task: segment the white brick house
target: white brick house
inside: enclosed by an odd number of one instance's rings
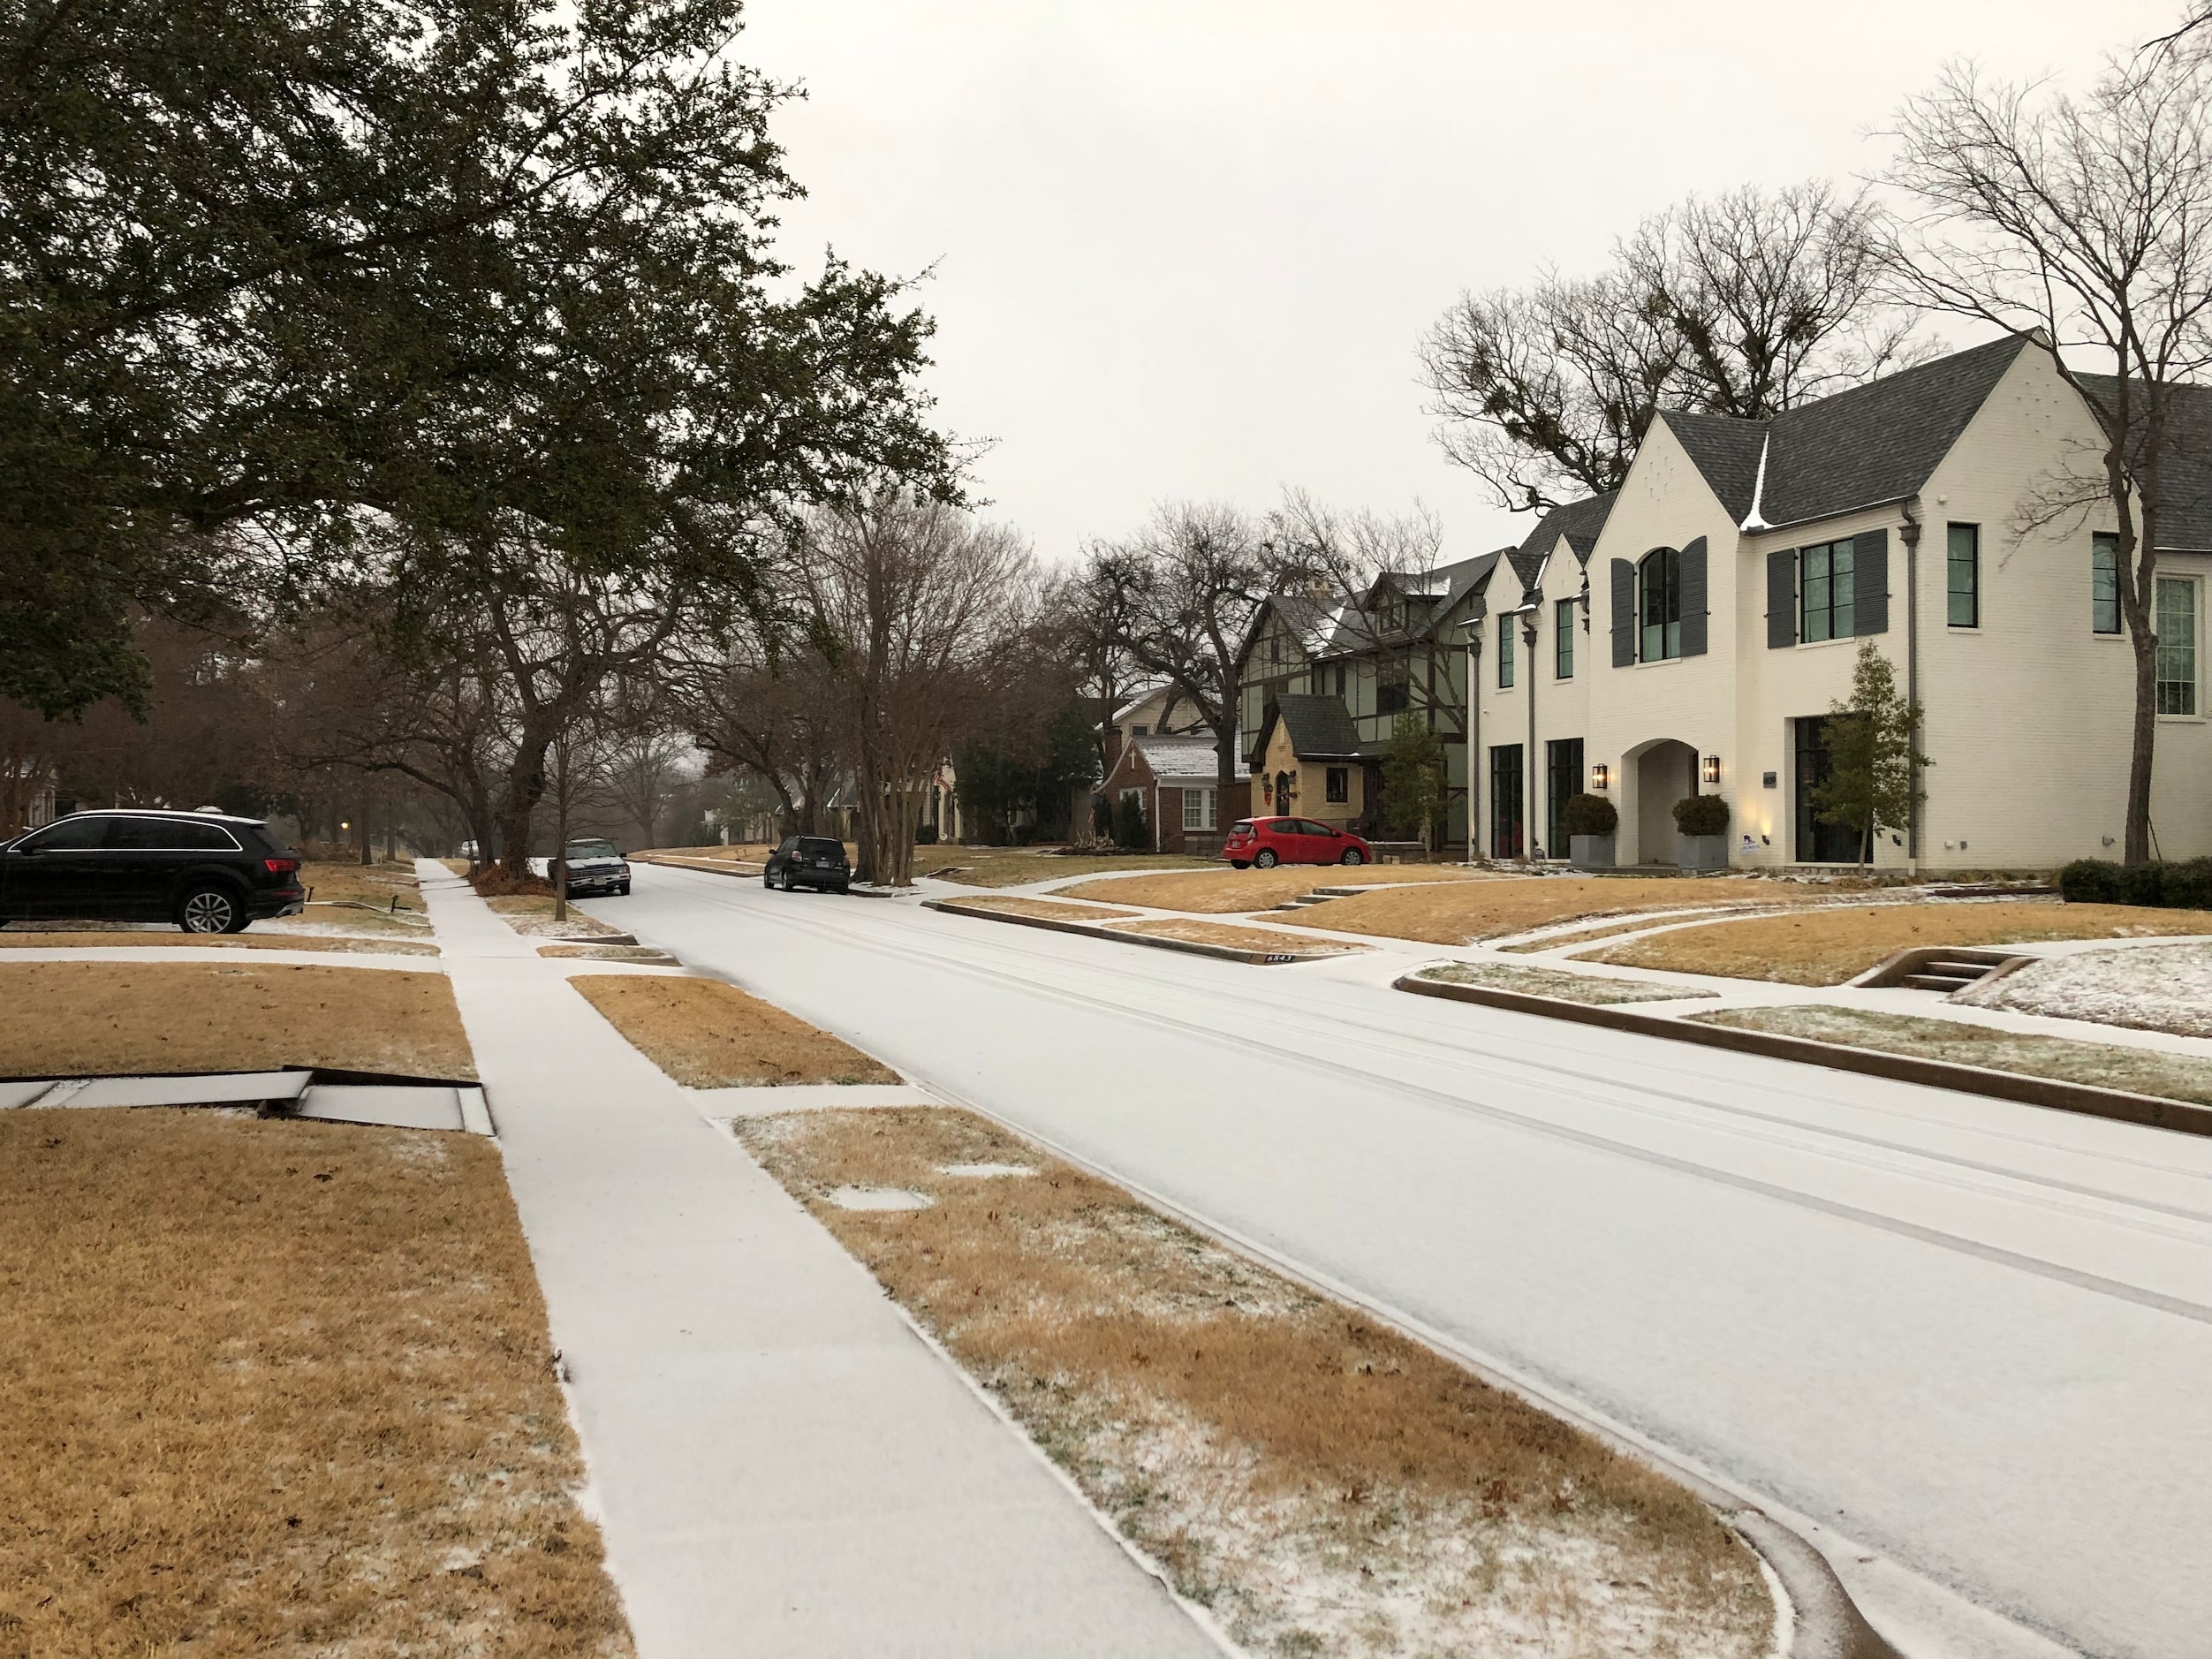
[[[1563,856],[1556,814],[1565,795],[1588,788],[1618,807],[1620,863],[1672,861],[1674,803],[1688,792],[1718,793],[1730,803],[1731,862],[1746,867],[1855,861],[1856,837],[1813,822],[1806,792],[1824,761],[1821,721],[1846,693],[1859,642],[1871,639],[1925,705],[1926,799],[1913,830],[1879,837],[1877,866],[1947,869],[2047,867],[2079,856],[2116,856],[2123,829],[2132,701],[2132,654],[2109,584],[2109,505],[2034,522],[2059,478],[2095,469],[2101,441],[2094,419],[2037,342],[2011,337],[1759,421],[1663,413],[1618,492],[1558,510],[1493,570],[1468,630],[1475,806],[1470,841],[1481,854]],[[2159,852],[2170,859],[2212,852],[2212,731],[2206,726],[2207,583],[2212,577],[2212,499],[2202,512],[2167,511],[2158,562],[2162,689],[2152,818]]]

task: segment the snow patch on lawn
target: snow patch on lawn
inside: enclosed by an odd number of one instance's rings
[[[2049,958],[1957,996],[1953,1000],[1973,1005],[2193,1036],[2212,1037],[2212,943],[2192,943],[2073,953]]]

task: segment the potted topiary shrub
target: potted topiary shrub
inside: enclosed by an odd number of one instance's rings
[[[1726,800],[1716,795],[1694,795],[1678,801],[1672,810],[1678,830],[1676,856],[1678,867],[1698,870],[1724,868],[1728,864],[1726,833],[1730,814]]]
[[[1587,869],[1611,868],[1616,865],[1616,835],[1618,814],[1612,803],[1604,798],[1580,792],[1569,798],[1562,808],[1563,829],[1569,839],[1571,860],[1576,868]]]

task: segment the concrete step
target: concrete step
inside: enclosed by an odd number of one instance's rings
[[[1949,993],[1962,989],[1977,981],[1981,975],[1978,973],[1968,975],[1955,975],[1936,973],[1917,973],[1905,976],[1901,982],[1905,988]]]

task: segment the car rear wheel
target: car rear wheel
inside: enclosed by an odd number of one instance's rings
[[[1275,867],[1279,861],[1277,855],[1270,849],[1263,849],[1255,855],[1253,862],[1255,867],[1263,869]]]
[[[1345,849],[1338,861],[1345,866],[1358,866],[1365,863],[1365,856],[1360,849],[1353,847]]]
[[[191,934],[211,935],[241,932],[247,922],[244,908],[233,893],[223,887],[207,886],[192,890],[180,903],[178,923],[182,930]]]
[[[791,871],[787,867],[781,875],[781,889],[787,894],[796,890],[797,884]]]

